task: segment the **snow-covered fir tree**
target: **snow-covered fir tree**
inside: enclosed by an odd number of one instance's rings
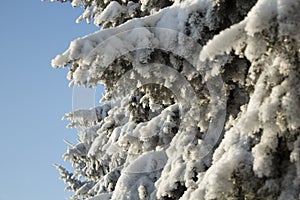
[[[300,18],[300,0],[143,0],[139,1],[77,0],[59,0],[77,6],[83,6],[84,12],[76,21],[86,20],[101,26],[101,30],[71,42],[70,47],[51,62],[54,67],[69,67],[68,77],[71,86],[75,84],[91,87],[103,84],[107,90],[100,106],[87,110],[79,110],[66,114],[65,118],[71,121],[69,127],[78,127],[79,143],[69,147],[63,157],[72,163],[75,171],[69,172],[61,166],[57,166],[62,178],[74,192],[72,199],[105,200],[139,199],[182,200],[263,199],[300,200]]]

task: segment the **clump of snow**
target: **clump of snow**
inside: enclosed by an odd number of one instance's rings
[[[95,17],[95,24],[102,24],[102,23],[107,21],[112,22],[114,22],[118,16],[126,12],[127,11],[126,8],[122,7],[119,3],[115,1],[111,1],[105,9],[105,10],[101,12],[101,14]]]

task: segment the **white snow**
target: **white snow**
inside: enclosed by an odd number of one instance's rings
[[[103,82],[109,89],[103,100],[105,104],[90,110],[80,110],[66,114],[65,118],[71,121],[68,126],[79,128],[79,143],[68,148],[64,158],[71,161],[76,172],[72,177],[84,177],[85,183],[70,177],[67,171],[58,167],[65,180],[77,189],[74,198],[85,196],[90,200],[105,199],[162,199],[166,197],[183,200],[194,199],[214,199],[249,198],[254,195],[268,199],[296,199],[300,197],[300,149],[299,144],[300,110],[299,51],[300,2],[293,0],[258,0],[242,20],[224,9],[224,1],[196,0],[177,1],[171,6],[159,10],[152,6],[153,2],[145,0],[138,5],[134,3],[129,4],[125,1],[107,1],[105,9],[100,11],[94,1],[85,10],[80,19],[94,19],[96,24],[114,24],[106,28],[72,42],[66,51],[52,60],[52,67],[70,66],[69,76],[72,84],[94,86]],[[220,32],[224,12],[229,21],[233,19],[238,21]],[[252,2],[238,1],[236,12],[244,9]],[[141,12],[148,12],[147,16],[133,19],[127,15],[134,16],[137,9]],[[123,15],[127,17],[127,22],[121,23],[119,18]],[[71,2],[73,6],[81,5],[81,0]]]

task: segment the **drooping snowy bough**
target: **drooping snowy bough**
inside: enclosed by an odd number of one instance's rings
[[[68,76],[71,86],[75,84],[91,87],[104,84],[106,92],[101,105],[90,110],[80,110],[69,113],[64,117],[71,121],[69,127],[78,127],[79,143],[69,147],[63,157],[74,165],[74,172],[70,173],[61,166],[57,166],[63,178],[69,185],[68,189],[75,191],[71,199],[101,200],[106,199],[191,199],[300,199],[300,11],[300,0],[251,0],[247,1],[237,0],[125,1],[69,0],[73,6],[83,5],[85,10],[78,20],[94,20],[95,25],[103,25],[100,31],[71,42],[69,49],[51,61],[54,67],[68,66],[70,70]]]

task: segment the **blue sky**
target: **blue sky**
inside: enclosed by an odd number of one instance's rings
[[[66,80],[67,69],[53,69],[50,64],[52,58],[66,49],[72,40],[98,30],[94,25],[88,25],[84,22],[76,25],[75,20],[83,10],[73,8],[68,4],[44,2],[37,0],[9,0],[1,2],[0,55],[0,90],[1,94],[0,103],[0,132],[1,136],[0,143],[0,200],[54,200],[65,199],[69,194],[64,191],[65,184],[58,179],[59,174],[51,164],[56,163],[62,163],[61,155],[65,152],[67,145],[63,142],[64,138],[72,140],[76,132],[65,128],[67,121],[60,121],[63,114],[72,110],[72,88],[68,88],[68,80]]]

